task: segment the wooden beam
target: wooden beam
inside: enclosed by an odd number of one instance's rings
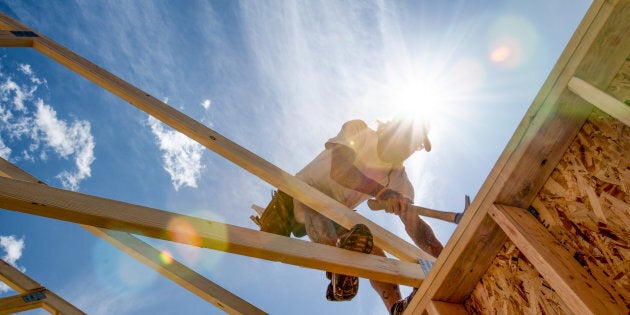
[[[622,314],[628,311],[625,305],[618,303],[573,257],[572,253],[567,252],[541,224],[527,210],[510,206],[496,204],[490,208],[489,213],[505,232],[511,240],[549,284],[564,302],[566,306],[576,314]]]
[[[0,260],[0,280],[6,284],[14,290],[19,293],[24,293],[28,291],[34,290],[42,287],[40,284],[33,280],[17,269],[7,263],[3,260]]]
[[[177,261],[173,260],[167,264],[162,263],[160,258],[161,252],[148,244],[128,233],[121,232],[103,229],[85,225],[80,225],[85,229],[115,246],[184,288],[229,314],[266,314],[266,313],[237,296],[228,291]],[[44,184],[33,176],[27,173],[11,163],[0,157],[0,176],[7,177],[37,183]]]
[[[36,292],[26,293],[19,295],[0,298],[0,315],[13,314],[43,307],[44,301],[46,297],[46,290]],[[30,297],[36,295],[42,298],[35,300]]]
[[[82,226],[89,231],[112,244],[118,248],[146,265],[159,272],[159,273],[215,306],[228,314],[266,314],[265,312],[257,308],[246,301],[226,290],[222,287],[210,281],[198,273],[192,270],[175,260],[168,263],[164,263],[161,258],[163,253],[128,233],[87,226]]]
[[[625,124],[625,125],[630,126],[630,105],[625,104],[616,98],[608,94],[596,87],[577,77],[573,77],[569,82],[568,86],[571,91],[609,115]]]
[[[39,292],[44,287],[35,281],[4,261],[0,259],[0,280],[19,293]],[[86,314],[50,290],[45,290],[45,294],[46,298],[40,307],[42,307],[53,314],[82,315]]]
[[[290,238],[268,233],[165,211],[87,195],[23,181],[0,177],[0,208],[11,210],[92,226],[125,232],[248,256],[317,269],[417,287],[423,279],[423,274],[418,264],[345,250],[331,246]]]
[[[463,315],[468,314],[466,310],[462,304],[451,303],[439,301],[430,301],[428,304],[426,311],[427,311],[428,315]]]
[[[46,37],[40,35],[33,39],[33,48],[64,66],[107,90],[211,150],[290,195],[308,206],[345,227],[350,228],[358,223],[365,224],[372,232],[376,245],[398,258],[411,262],[416,262],[418,258],[434,262],[435,258],[345,206],[290,174],[242,147],[204,125],[189,117],[109,72],[97,66],[84,58]],[[33,30],[6,15],[0,13],[0,25],[27,31]]]
[[[463,303],[477,284],[502,246],[506,236],[493,220],[487,216],[487,210],[496,202],[527,208],[592,111],[592,106],[566,89],[569,80],[577,74],[597,86],[604,86],[610,82],[625,59],[630,49],[630,37],[626,35],[630,26],[630,0],[611,1],[597,0],[591,6],[506,147],[470,207],[466,212],[442,253],[409,305],[407,314],[419,314],[425,311],[429,302],[433,300],[447,301],[453,303]]]
[[[29,48],[33,46],[33,39],[30,37],[21,37],[15,36],[15,34],[10,31],[0,30],[0,47],[18,47]]]

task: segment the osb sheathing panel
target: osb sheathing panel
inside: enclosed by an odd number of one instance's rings
[[[521,253],[512,242],[508,240],[494,260],[491,266],[475,288],[464,305],[469,314],[565,314],[570,313],[562,301],[551,287]]]
[[[626,104],[630,105],[630,56],[625,61],[622,67],[613,80],[607,90],[607,92]]]
[[[530,209],[559,243],[563,245],[588,272],[621,304],[630,305],[630,128],[600,111],[595,109],[537,196]],[[468,312],[475,314],[570,314],[556,294],[516,247],[508,241],[465,304]]]
[[[621,303],[630,306],[630,138],[630,128],[598,110],[595,110],[533,203],[541,221],[553,235],[596,280],[613,296]]]

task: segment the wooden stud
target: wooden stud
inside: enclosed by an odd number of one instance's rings
[[[98,85],[150,115],[189,137],[197,142],[283,191],[309,207],[347,228],[351,227],[358,223],[362,223],[368,227],[374,236],[374,242],[381,248],[400,259],[415,263],[418,258],[430,261],[436,260],[432,256],[364,217],[323,193],[221,135],[215,131],[189,117],[118,77],[97,66],[86,59],[44,36],[33,37],[33,48],[64,66]],[[8,27],[28,31],[32,30],[4,14],[0,14],[0,24]]]
[[[630,106],[623,103],[619,100],[585,81],[577,77],[573,77],[569,82],[568,86],[570,90],[582,98],[606,113],[627,125],[630,126]]]
[[[552,235],[526,210],[505,205],[495,204],[488,212],[501,227],[512,241],[534,266],[539,273],[543,276],[565,303],[575,314],[622,314],[627,311],[626,306],[620,304],[598,283],[579,264],[566,249],[556,242]]]
[[[423,272],[418,264],[350,251],[330,246],[253,230],[236,226],[131,204],[87,195],[23,181],[0,177],[0,208],[11,210],[87,225],[156,238],[253,257],[286,263],[316,269],[352,275],[387,282],[418,287],[423,278]]]

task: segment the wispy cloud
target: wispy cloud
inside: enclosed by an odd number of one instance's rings
[[[1,259],[25,273],[25,268],[17,266],[16,262],[22,255],[25,246],[24,239],[17,239],[14,235],[6,236],[0,235],[0,252],[5,252]],[[0,293],[8,292],[11,288],[3,282],[0,282]]]
[[[91,176],[91,166],[95,159],[94,154],[95,143],[91,131],[91,124],[85,120],[76,120],[69,122],[59,118],[55,109],[35,95],[38,88],[47,84],[45,79],[39,78],[28,64],[20,64],[14,72],[10,74],[3,73],[4,82],[0,82],[0,135],[0,156],[13,161],[26,160],[32,161],[49,159],[48,151],[51,150],[56,156],[66,160],[73,159],[76,170],[63,170],[57,176],[64,188],[74,190],[78,190],[81,181]]]
[[[153,117],[149,116],[147,122],[151,128],[152,133],[156,136],[157,143],[162,153],[163,167],[169,174],[175,190],[179,190],[182,186],[197,187],[197,182],[200,177],[203,166],[201,162],[203,148],[201,145],[175,130],[169,129],[159,121]]]
[[[206,99],[202,101],[201,106],[206,110],[208,110],[210,108],[211,104],[211,100],[207,99]]]
[[[131,293],[127,290],[121,290],[121,288],[110,286],[104,286],[92,275],[84,275],[74,278],[78,280],[73,281],[65,287],[59,293],[65,296],[78,308],[90,314],[131,314],[155,302],[151,294],[145,294],[140,298],[137,293]],[[90,292],[90,294],[85,294],[85,292]]]

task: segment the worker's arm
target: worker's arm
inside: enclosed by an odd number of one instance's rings
[[[354,150],[344,145],[338,144],[328,144],[332,154],[331,163],[330,175],[333,180],[343,186],[368,195],[375,196],[378,200],[387,202],[387,207],[386,211],[398,214],[407,208],[407,204],[411,202],[399,193],[393,190],[387,188],[371,178],[366,176],[354,165],[355,155]]]

